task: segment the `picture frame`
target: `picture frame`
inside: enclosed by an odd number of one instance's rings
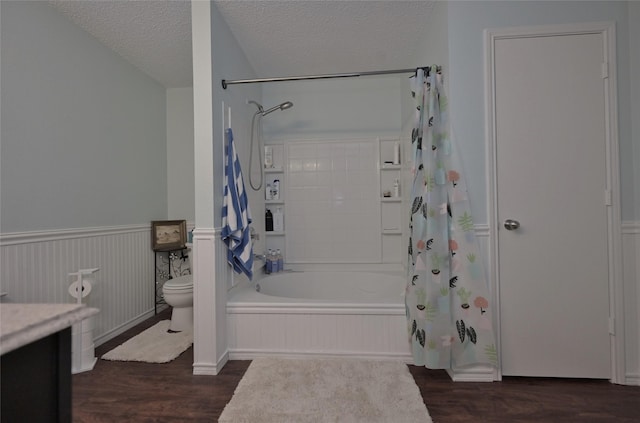
[[[186,220],[168,220],[164,221],[152,221],[152,249],[155,251],[166,251],[185,248],[186,238],[187,240],[186,225]]]

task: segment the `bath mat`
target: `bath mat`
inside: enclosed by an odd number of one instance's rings
[[[100,357],[105,360],[118,361],[134,361],[154,363],[165,363],[173,360],[190,347],[193,342],[193,335],[192,331],[185,331],[173,333],[167,333],[170,324],[170,320],[163,320]]]
[[[239,384],[232,398],[223,411],[219,421],[226,423],[255,422],[268,423],[303,422],[416,422],[425,423],[432,422],[417,386],[406,365],[396,362],[347,359],[293,359],[265,358],[253,360]]]

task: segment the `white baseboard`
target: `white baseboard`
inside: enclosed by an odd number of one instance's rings
[[[409,354],[375,354],[349,351],[337,352],[307,351],[288,351],[264,349],[238,349],[229,351],[230,360],[252,360],[257,358],[272,357],[292,359],[315,358],[345,358],[369,360],[392,361],[399,361],[408,364],[413,364],[413,357]]]
[[[206,363],[193,363],[193,375],[215,376],[219,373],[229,360],[229,352],[225,351],[216,364]]]
[[[498,380],[497,376],[497,372],[495,368],[488,366],[477,365],[479,366],[471,366],[463,368],[447,369],[447,371],[453,382],[492,382]]]
[[[625,379],[625,385],[634,386],[640,386],[640,374],[627,374]]]

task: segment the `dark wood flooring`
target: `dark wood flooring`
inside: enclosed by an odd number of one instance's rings
[[[533,378],[505,378],[502,382],[486,383],[454,383],[444,371],[408,366],[419,388],[434,423],[461,422],[640,422],[640,387],[619,386],[603,381]],[[192,376],[193,350],[189,349],[174,361],[164,364],[98,361],[94,370],[73,376],[73,422],[216,422],[251,361],[230,361],[217,376]],[[95,353],[98,357],[138,333],[170,315],[165,311],[97,348]]]

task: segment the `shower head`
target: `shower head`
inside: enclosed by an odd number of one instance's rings
[[[293,107],[293,103],[289,101],[285,101],[287,102],[282,103],[267,110],[262,110],[259,107],[259,111],[263,117],[270,113],[277,110],[285,110],[290,108]]]

